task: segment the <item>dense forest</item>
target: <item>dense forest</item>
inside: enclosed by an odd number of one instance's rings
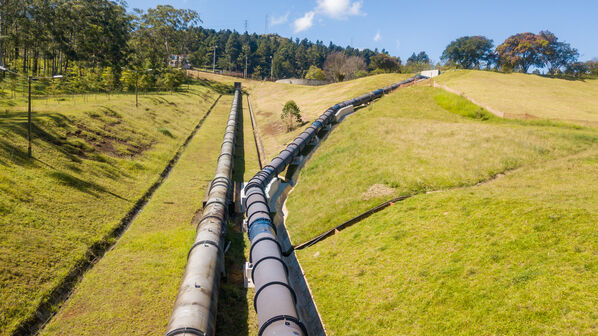
[[[91,0],[3,0],[0,4],[0,65],[12,71],[32,76],[45,77],[61,74],[65,77],[57,85],[70,92],[96,90],[109,91],[122,88],[130,88],[132,82],[137,81],[142,88],[161,86],[168,89],[180,84],[180,75],[168,67],[169,62],[179,56],[183,61],[175,64],[179,66],[187,63],[195,67],[212,67],[214,60],[216,68],[233,72],[244,72],[247,65],[247,75],[254,78],[265,78],[304,77],[312,66],[323,69],[327,56],[340,52],[350,60],[356,57],[364,61],[357,70],[365,71],[372,70],[371,66],[388,66],[389,59],[391,64],[389,70],[399,70],[400,59],[388,56],[385,50],[380,51],[337,46],[332,43],[325,45],[322,41],[293,40],[275,35],[244,34],[228,30],[218,31],[202,28],[200,15],[192,10],[176,9],[171,6],[161,6],[145,11],[135,10],[127,11],[125,1]]]
[[[154,88],[174,90],[185,81],[185,74],[171,67],[191,66],[240,73],[256,79],[298,77],[339,81],[381,72],[413,72],[435,67],[471,68],[526,72],[530,69],[547,68],[551,74],[569,73],[575,75],[587,75],[596,71],[598,62],[578,63],[578,51],[549,32],[516,34],[494,49],[492,41],[482,36],[462,37],[450,43],[442,56],[443,63],[434,65],[425,52],[412,53],[404,65],[399,58],[390,56],[386,50],[372,50],[338,46],[332,43],[285,38],[274,34],[264,35],[241,33],[229,30],[218,31],[201,27],[202,20],[196,11],[160,5],[146,11],[126,9],[126,1],[92,0],[1,0],[0,5],[0,67],[26,76],[45,77],[61,75],[62,79],[45,85],[54,92],[76,92],[130,90],[136,85],[145,90]],[[18,87],[18,79],[1,71],[2,86]]]

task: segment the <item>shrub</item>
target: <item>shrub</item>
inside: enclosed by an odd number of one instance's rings
[[[299,124],[303,122],[301,117],[300,110],[296,103],[292,100],[287,101],[282,110],[280,117],[285,123],[287,127],[287,131],[290,131],[294,129],[295,123]]]
[[[306,75],[305,76],[306,79],[317,80],[325,80],[326,78],[324,71],[317,67],[313,65],[311,65]]]

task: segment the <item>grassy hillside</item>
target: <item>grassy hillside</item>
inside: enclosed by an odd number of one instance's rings
[[[299,256],[330,335],[396,335],[398,330],[403,335],[593,335],[597,334],[598,300],[596,295],[598,264],[598,235],[596,229],[598,218],[598,188],[594,180],[598,173],[598,151],[594,148],[578,155],[524,168],[482,186],[418,196],[397,204],[336,235],[308,249],[299,251]],[[348,302],[359,309],[346,309]]]
[[[427,87],[413,87],[399,90],[351,116],[339,126],[313,156],[301,173],[299,183],[290,196],[287,205],[290,213],[286,222],[294,244],[301,243],[380,203],[393,197],[477,184],[498,174],[532,163],[553,159],[595,146],[598,139],[598,131],[551,126],[525,122],[504,120],[494,117],[458,96],[441,90]]]
[[[39,305],[47,301],[51,293],[73,269],[89,258],[87,254],[90,247],[110,243],[110,234],[158,176],[218,95],[207,83],[191,86],[190,92],[172,94],[154,94],[141,97],[140,107],[136,110],[134,95],[92,96],[85,100],[78,97],[74,104],[72,100],[34,100],[34,159],[30,160],[26,158],[26,112],[22,102],[4,101],[0,115],[0,192],[0,288],[0,330],[2,335],[9,335],[14,328],[33,314]]]
[[[459,91],[472,98],[481,104],[513,116],[526,114],[538,118],[581,122],[588,121],[593,125],[598,125],[598,80],[575,80],[555,79],[532,75],[515,73],[510,74],[482,71],[459,70],[445,73],[434,79],[439,83]]]
[[[297,253],[330,335],[394,335],[398,332],[408,335],[464,334],[594,334],[596,330],[595,268],[598,264],[595,225],[598,219],[598,190],[593,180],[598,170],[598,130],[541,122],[501,120],[460,97],[431,87],[413,87],[400,90],[350,117],[337,128],[302,170],[299,182],[289,197],[287,226],[294,243],[300,243],[378,203],[398,195],[415,195],[321,242]],[[346,309],[348,302],[360,309]]]
[[[201,205],[207,184],[213,177],[220,146],[232,100],[232,96],[226,96],[221,99],[202,126],[167,179],[116,245],[85,277],[65,306],[41,334],[48,335],[63,335],[74,329],[80,335],[122,335],[130,332],[134,325],[135,334],[159,334],[165,331],[186,263],[186,257],[195,235],[195,226],[192,219]]]
[[[251,95],[251,100],[268,160],[272,158],[300,133],[304,127],[300,127],[293,131],[287,132],[286,128],[280,118],[281,111],[285,103],[289,100],[294,100],[300,108],[303,121],[307,123],[316,119],[329,107],[337,103],[383,87],[410,77],[410,75],[400,74],[384,74],[366,77],[354,80],[322,86],[306,86],[239,79],[207,73],[197,72],[196,74],[203,78],[228,83],[235,81],[243,81],[243,87],[247,89]]]

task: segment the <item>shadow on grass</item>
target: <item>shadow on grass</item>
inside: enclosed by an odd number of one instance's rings
[[[195,79],[191,82],[194,84],[209,88],[215,91],[220,94],[227,95],[234,93],[234,85],[219,82],[207,80],[208,79]]]
[[[69,187],[71,187],[83,192],[94,196],[95,197],[99,197],[99,193],[105,193],[122,200],[131,201],[114,193],[109,191],[104,187],[98,184],[91,182],[85,181],[67,173],[58,171],[49,173],[50,177],[55,179],[60,183]]]

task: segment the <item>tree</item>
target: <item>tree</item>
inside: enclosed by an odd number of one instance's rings
[[[536,66],[541,67],[543,63],[539,50],[549,44],[548,40],[543,39],[532,33],[526,32],[528,33],[520,33],[509,37],[500,45],[496,49],[499,59],[499,64],[508,69],[516,69],[526,74],[531,66]]]
[[[306,79],[319,80],[324,80],[326,79],[326,75],[323,70],[313,65],[311,65],[305,77]]]
[[[339,52],[332,52],[326,59],[324,63],[324,71],[326,74],[327,79],[336,82],[340,82],[345,79],[345,75],[343,71],[343,67],[346,61],[346,57],[343,53]]]
[[[346,58],[345,62],[342,67],[341,70],[344,75],[344,79],[352,79],[356,78],[355,74],[360,71],[365,71],[367,68],[366,64],[363,58],[359,56],[351,56]]]
[[[598,76],[598,58],[593,58],[595,59],[586,62],[586,66],[591,76]]]
[[[577,62],[579,55],[578,51],[570,46],[570,44],[563,42],[559,42],[557,37],[552,33],[548,31],[541,31],[537,38],[547,42],[542,43],[538,49],[539,56],[542,61],[544,66],[546,66],[550,74],[556,74],[567,68],[570,65]]]
[[[567,74],[578,78],[582,77],[590,72],[589,68],[588,68],[586,63],[578,62],[574,62],[576,63],[569,64],[566,69],[565,72]]]
[[[288,100],[285,104],[282,110],[280,117],[285,123],[287,127],[287,131],[293,130],[295,123],[299,123],[299,124],[303,122],[301,117],[300,110],[296,103],[292,100]]]
[[[406,65],[406,70],[409,72],[418,72],[424,70],[431,69],[431,62],[429,57],[425,51],[422,51],[417,54],[413,53],[408,59]]]
[[[379,70],[382,72],[399,72],[401,67],[401,59],[397,57],[393,57],[386,54],[380,53],[370,57],[370,68],[373,70]]]
[[[451,62],[457,65],[458,67],[466,69],[480,68],[483,63],[487,66],[492,63],[493,57],[493,41],[483,36],[465,36],[453,41],[447,46],[442,55],[441,59],[446,62]]]

